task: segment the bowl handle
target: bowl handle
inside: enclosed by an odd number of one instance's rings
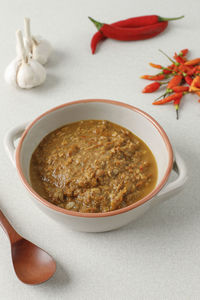
[[[178,177],[174,181],[167,184],[164,187],[156,196],[153,201],[154,203],[160,202],[160,200],[164,201],[177,194],[182,190],[187,179],[187,170],[184,162],[180,156],[176,151],[174,154],[175,159],[174,160],[173,167],[173,171],[175,171],[177,173]]]
[[[22,134],[27,126],[27,123],[22,123],[24,124],[19,125],[16,127],[14,127],[7,131],[4,138],[4,147],[8,156],[13,164],[15,166],[16,166],[15,161],[15,153],[16,147],[15,142]]]

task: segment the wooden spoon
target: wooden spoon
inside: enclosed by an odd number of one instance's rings
[[[11,247],[12,259],[15,272],[17,276],[23,283],[30,284],[39,284],[49,279],[55,272],[56,268],[56,264],[52,257],[47,253],[43,250],[29,241],[20,236],[14,229],[3,214],[0,209],[0,224],[3,229],[7,235],[10,241]]]

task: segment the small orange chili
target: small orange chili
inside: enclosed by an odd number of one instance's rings
[[[192,92],[200,91],[200,76],[196,76],[193,80],[190,87],[189,91]]]
[[[162,69],[161,74],[170,74],[172,71],[172,69],[166,68],[158,64],[150,63],[149,64],[150,66],[157,69]]]
[[[185,65],[189,65],[187,66],[191,65],[195,65],[200,63],[200,58],[195,58],[197,59],[190,60],[186,62],[185,61]]]
[[[173,72],[173,70],[172,69],[164,68],[163,69],[161,72],[163,74],[169,74]]]
[[[142,93],[151,93],[159,89],[161,85],[162,84],[158,82],[154,82],[144,87],[144,90],[143,88]]]
[[[183,93],[181,92],[177,93],[175,93],[167,97],[152,103],[154,105],[160,105],[170,102],[179,98],[183,96]]]
[[[186,75],[191,75],[191,76],[195,74],[196,72],[197,70],[198,72],[197,66],[193,67],[194,66],[184,66],[186,67],[185,72],[188,74]]]
[[[196,86],[191,86],[189,90],[189,92],[200,92],[200,88],[194,87]]]
[[[177,62],[180,64],[182,64],[186,61],[184,59],[175,52],[174,57],[174,58],[176,61]]]
[[[200,88],[200,76],[195,77],[197,78],[196,83],[195,81],[195,86],[198,88]]]
[[[149,63],[150,66],[157,69],[162,69],[164,68],[160,65],[152,63]]]
[[[178,55],[181,56],[186,56],[188,52],[188,49],[184,49],[180,51]]]
[[[176,92],[176,93],[180,92],[184,92],[189,91],[189,87],[187,86],[176,86],[174,87],[170,88],[172,89],[167,89],[169,93],[170,92]]]
[[[167,89],[171,89],[171,88],[180,84],[183,78],[183,76],[181,75],[175,75],[169,82],[167,86]]]
[[[190,75],[194,74],[191,72],[193,68],[194,67],[183,65],[185,64],[181,64],[178,68],[179,70],[186,73],[190,72],[191,74]]]
[[[139,78],[150,80],[162,80],[166,78],[167,77],[163,74],[159,74],[155,75],[144,75]]]
[[[191,85],[193,80],[191,76],[187,75],[184,77],[187,84],[190,85]]]

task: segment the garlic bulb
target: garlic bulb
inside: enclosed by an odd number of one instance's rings
[[[10,84],[14,86],[22,88],[27,89],[37,86],[41,84],[45,81],[46,77],[46,71],[42,65],[37,61],[27,56],[27,53],[24,46],[23,39],[21,31],[17,31],[16,36],[17,34],[17,44],[18,54],[17,58],[12,61],[8,66],[6,69],[5,74],[5,80]]]
[[[47,40],[42,38],[43,37],[37,36],[35,37],[31,35],[30,26],[30,19],[26,18],[24,20],[25,33],[24,42],[27,53],[30,53],[31,57],[39,62],[39,63],[44,64],[46,63],[52,51],[52,48],[50,44]]]
[[[18,86],[17,81],[17,76],[18,70],[20,67],[22,63],[23,62],[19,59],[17,58],[12,61],[11,62],[7,67],[5,71],[5,79],[7,83],[16,87]]]

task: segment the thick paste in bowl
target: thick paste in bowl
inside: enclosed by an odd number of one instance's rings
[[[120,126],[109,121],[101,120],[84,120],[77,122],[68,124],[48,134],[40,143],[35,150],[32,156],[30,166],[30,173],[31,183],[35,191],[44,198],[53,204],[71,211],[95,213],[102,212],[108,212],[128,206],[142,198],[151,192],[155,186],[157,178],[157,165],[154,157],[151,151],[145,143],[131,132]]]

